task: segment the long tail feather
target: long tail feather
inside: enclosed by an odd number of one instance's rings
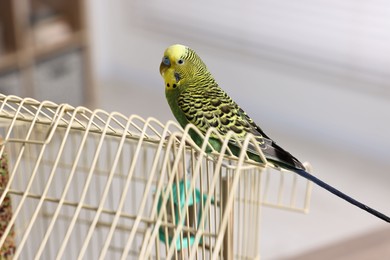
[[[383,220],[389,223],[390,223],[390,217],[389,217],[382,213],[356,200],[342,192],[333,187],[326,183],[309,173],[303,170],[287,167],[291,170],[301,176],[311,181],[330,192],[339,197],[354,205]]]

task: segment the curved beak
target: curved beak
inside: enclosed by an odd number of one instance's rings
[[[165,72],[168,68],[168,66],[162,62],[161,62],[159,70],[160,70],[160,73],[163,77]]]

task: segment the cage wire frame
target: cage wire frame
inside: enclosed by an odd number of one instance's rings
[[[288,171],[270,167],[252,135],[248,135],[244,140],[239,140],[232,131],[227,138],[221,138],[222,146],[221,153],[214,151],[206,153],[207,141],[200,148],[189,138],[189,131],[199,131],[192,126],[183,129],[172,120],[164,124],[153,118],[144,119],[136,115],[126,116],[116,112],[110,113],[99,109],[92,111],[84,107],[73,107],[67,104],[58,104],[48,101],[40,102],[34,99],[0,95],[0,160],[1,164],[0,195],[0,252],[2,258],[67,259],[81,259],[85,257],[96,259],[254,259],[260,259],[261,207],[266,206],[306,213],[309,208],[312,183]],[[254,162],[247,157],[246,150],[249,146],[256,149],[264,163]],[[229,140],[235,140],[243,149],[239,156],[234,156],[228,146]],[[218,134],[213,128],[205,134],[205,140]]]

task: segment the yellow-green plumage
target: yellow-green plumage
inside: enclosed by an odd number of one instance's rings
[[[268,137],[264,133],[244,111],[221,89],[199,56],[191,49],[182,45],[173,45],[165,51],[163,60],[160,66],[160,71],[165,81],[165,91],[167,100],[174,115],[183,128],[189,123],[194,124],[204,135],[210,127],[216,128],[221,136],[226,136],[229,130],[233,131],[239,138],[244,139],[247,133],[251,133],[255,136],[267,159],[279,166],[287,165],[295,168],[304,169],[303,165],[294,157],[280,147]],[[198,145],[202,145],[202,138],[194,132],[190,132],[193,139]],[[211,138],[210,143],[214,148],[218,150],[219,140]],[[237,154],[240,152],[237,144],[231,143],[230,148]],[[253,159],[260,159],[253,152],[248,155]]]
[[[183,128],[190,123],[196,126],[204,135],[210,127],[214,127],[221,136],[226,136],[229,130],[233,131],[239,138],[243,138],[249,133],[254,135],[267,160],[277,166],[291,170],[305,178],[310,180],[339,197],[360,208],[390,223],[390,218],[352,198],[310,174],[306,172],[305,168],[301,162],[278,145],[264,133],[261,129],[219,86],[199,56],[191,49],[182,45],[176,44],[167,48],[164,54],[160,67],[160,73],[164,79],[165,85],[165,92],[167,100],[172,111],[177,120]],[[195,131],[190,131],[191,138],[201,147],[203,140]],[[216,150],[219,150],[220,143],[215,135],[209,142]],[[231,142],[229,146],[232,151],[238,156],[240,148],[235,142]],[[255,160],[259,159],[254,149],[246,151],[250,158]]]

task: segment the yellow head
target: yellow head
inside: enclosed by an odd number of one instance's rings
[[[169,91],[183,89],[183,86],[189,86],[188,82],[189,83],[193,83],[204,77],[204,76],[209,74],[205,65],[194,51],[188,47],[180,44],[176,44],[167,48],[164,53],[160,67],[160,72],[165,82],[165,87],[166,91]]]

